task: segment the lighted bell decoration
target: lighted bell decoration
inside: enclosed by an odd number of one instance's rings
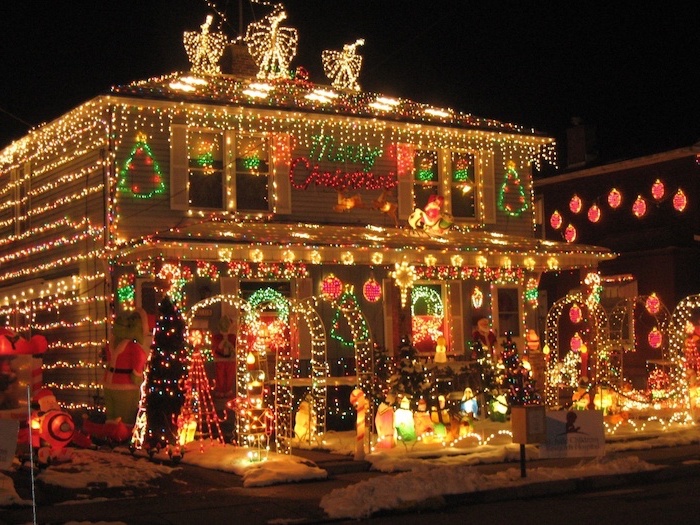
[[[622,196],[620,192],[616,188],[612,188],[608,194],[607,200],[610,207],[614,209],[618,208],[622,201]]]
[[[645,307],[648,313],[652,315],[656,315],[660,311],[660,307],[661,303],[658,297],[655,293],[651,293],[647,298],[645,302]]]
[[[553,229],[557,230],[562,226],[563,222],[562,216],[559,212],[555,210],[552,214],[550,218],[550,225]]]
[[[652,184],[651,193],[653,197],[656,201],[660,201],[664,197],[665,193],[665,186],[660,179],[656,179],[656,181]]]
[[[663,340],[663,335],[658,329],[658,327],[654,327],[649,333],[647,339],[649,344],[651,348],[656,349],[660,348],[662,344]]]
[[[632,208],[633,213],[637,218],[641,218],[645,215],[647,211],[647,207],[645,199],[639,194],[634,202]]]
[[[673,206],[675,210],[679,212],[683,212],[687,205],[687,198],[684,192],[679,188],[673,198]]]
[[[591,223],[597,223],[600,221],[601,217],[601,211],[599,207],[595,204],[593,204],[589,209],[587,215],[588,218]]]
[[[366,300],[372,303],[378,302],[381,298],[381,286],[374,278],[370,278],[363,284],[363,295]]]
[[[575,194],[571,199],[569,203],[569,208],[571,212],[577,214],[581,211],[582,207],[582,202],[579,196]]]

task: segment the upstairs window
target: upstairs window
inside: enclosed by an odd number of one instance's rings
[[[225,193],[224,186],[225,179],[224,174],[224,132],[203,130],[190,130],[188,136],[187,152],[188,156],[188,172],[189,204],[191,208],[224,209],[224,197]]]
[[[476,218],[475,200],[476,187],[475,166],[475,158],[473,154],[465,152],[461,152],[451,151],[450,158],[449,171],[451,212],[453,217],[457,219],[472,219]]]
[[[413,184],[413,190],[414,204],[416,208],[424,209],[431,196],[436,195],[441,195],[440,187],[439,168],[439,159],[438,152],[433,150],[416,150],[414,157]]]
[[[270,211],[270,197],[269,193],[270,183],[270,152],[269,141],[266,136],[243,136],[238,137],[235,153],[235,209],[245,211]]]

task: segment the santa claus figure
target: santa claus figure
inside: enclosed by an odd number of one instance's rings
[[[423,210],[416,208],[409,217],[408,222],[413,229],[421,229],[430,235],[443,235],[453,224],[442,210],[444,202],[444,197],[437,195],[431,195],[426,205]]]

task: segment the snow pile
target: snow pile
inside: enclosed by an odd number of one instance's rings
[[[537,468],[528,470],[526,479],[521,477],[520,469],[512,468],[493,474],[482,474],[466,465],[427,468],[425,464],[421,464],[417,470],[366,480],[342,489],[336,489],[322,498],[319,505],[331,519],[347,518],[356,519],[366,518],[380,511],[410,507],[420,502],[445,495],[467,493],[541,482],[578,478],[604,474],[615,474],[646,471],[660,468],[633,457],[609,461],[599,460],[585,463],[573,468]]]

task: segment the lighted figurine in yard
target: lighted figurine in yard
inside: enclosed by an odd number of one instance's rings
[[[301,441],[309,441],[314,437],[316,429],[316,415],[313,406],[313,397],[308,392],[300,403],[295,416],[294,432],[297,439]]]
[[[127,425],[134,425],[140,396],[140,387],[143,380],[143,372],[147,357],[147,349],[142,345],[148,338],[148,320],[145,312],[140,309],[136,311],[123,313],[117,316],[113,330],[113,338],[114,344],[107,347],[104,356],[106,363],[104,378],[103,382],[106,414],[107,421],[120,421]]]
[[[421,230],[431,236],[440,236],[445,234],[451,227],[453,223],[443,211],[444,198],[439,195],[431,195],[424,209],[416,208],[411,214],[408,219],[409,225],[415,230]]]
[[[219,333],[213,335],[212,340],[212,347],[215,365],[215,397],[222,397],[232,396],[236,375],[236,325],[228,316],[222,316],[218,323]]]
[[[434,426],[429,412],[428,411],[427,402],[421,398],[418,402],[418,409],[413,413],[415,434],[419,438],[424,441],[429,441],[432,437],[434,433]]]
[[[43,387],[32,396],[31,403],[30,427],[21,427],[18,437],[18,448],[26,452],[29,448],[30,442],[40,464],[45,465],[56,462],[65,462],[71,459],[71,452],[67,447],[73,440],[75,432],[75,425],[72,417],[60,407],[52,391]]]
[[[399,407],[395,412],[394,417],[394,424],[399,441],[405,442],[411,442],[416,440],[416,433],[415,424],[412,411],[410,410],[411,402],[410,397],[403,397],[400,402]]]
[[[441,364],[447,363],[447,357],[446,350],[447,352],[446,344],[446,340],[444,336],[438,336],[436,343],[435,353],[434,358],[434,363]]]
[[[376,446],[379,448],[393,448],[396,440],[394,422],[394,411],[393,404],[395,400],[394,396],[390,394],[379,405],[375,417],[375,424],[377,432],[377,441]]]
[[[477,322],[475,330],[473,332],[472,337],[473,341],[480,343],[483,349],[487,351],[493,361],[497,361],[498,357],[496,351],[496,347],[497,337],[490,325],[488,318],[482,317]]]

